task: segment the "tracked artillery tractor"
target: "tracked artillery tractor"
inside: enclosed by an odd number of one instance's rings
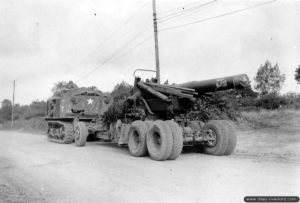
[[[87,88],[73,88],[63,93],[62,92],[61,96],[56,96],[48,99],[47,104],[47,117],[44,119],[48,122],[47,136],[49,141],[65,144],[68,144],[74,142],[78,146],[83,146],[85,143],[88,136],[93,137],[98,131],[108,131],[107,126],[108,125],[104,125],[101,119],[99,119],[104,112],[105,112],[112,102],[111,95],[103,93],[99,91]]]

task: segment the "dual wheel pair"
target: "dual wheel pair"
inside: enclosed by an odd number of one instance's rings
[[[152,159],[162,161],[167,159],[172,160],[176,159],[181,153],[183,145],[183,135],[182,128],[176,123],[172,121],[164,121],[159,120],[155,121],[136,121],[132,123],[129,132],[129,139],[128,144],[131,154],[138,157],[147,155],[147,151]],[[230,155],[235,149],[237,142],[237,138],[234,125],[225,120],[212,120],[208,122],[201,129],[200,124],[195,130],[201,131],[206,134],[207,143],[202,144],[205,153],[208,154],[217,156],[226,155]]]
[[[167,121],[158,120],[154,121],[134,121],[131,126],[129,130],[129,136],[128,145],[130,153],[134,156],[138,157],[145,156],[149,153],[150,157],[155,160],[162,161],[167,159],[172,160],[176,159],[181,153],[183,145],[183,134],[182,130],[176,122],[172,121]]]
[[[229,122],[225,120],[210,120],[210,121],[206,123],[202,129],[206,134],[208,142],[204,145],[203,144],[204,149],[204,153],[217,156],[226,155],[230,155],[234,150],[236,146],[237,142],[237,137],[236,133],[235,128],[232,123]]]

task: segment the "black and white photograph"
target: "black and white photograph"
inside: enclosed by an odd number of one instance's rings
[[[224,203],[263,202],[299,202],[300,188],[300,0],[84,0],[0,0],[0,203],[61,203],[68,202],[107,203]]]

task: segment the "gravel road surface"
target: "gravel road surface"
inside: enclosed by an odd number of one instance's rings
[[[261,195],[299,195],[300,187],[300,164],[296,162],[280,162],[269,160],[263,160],[257,161],[256,157],[234,154],[230,156],[217,157],[198,153],[185,152],[177,160],[160,162],[152,160],[148,157],[138,158],[130,156],[128,148],[97,142],[88,142],[85,147],[77,147],[73,144],[66,145],[48,142],[45,135],[10,131],[0,131],[0,202],[229,202],[243,202],[244,196]],[[243,149],[237,149],[238,153]]]

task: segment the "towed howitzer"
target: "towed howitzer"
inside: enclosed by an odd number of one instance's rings
[[[155,160],[176,159],[181,153],[183,146],[193,146],[197,147],[201,146],[205,153],[213,155],[230,155],[234,150],[236,145],[237,139],[233,125],[225,120],[211,120],[204,124],[203,122],[193,115],[202,113],[194,107],[198,104],[202,94],[224,90],[229,90],[235,88],[243,88],[250,84],[246,74],[239,75],[202,81],[192,82],[176,85],[159,84],[152,80],[142,81],[140,77],[135,77],[134,87],[135,93],[130,96],[120,104],[111,106],[106,115],[112,118],[111,123],[116,123],[116,126],[124,126],[127,125],[128,129],[122,131],[127,133],[120,133],[120,140],[127,142],[130,152],[134,156],[144,156],[148,154]]]

